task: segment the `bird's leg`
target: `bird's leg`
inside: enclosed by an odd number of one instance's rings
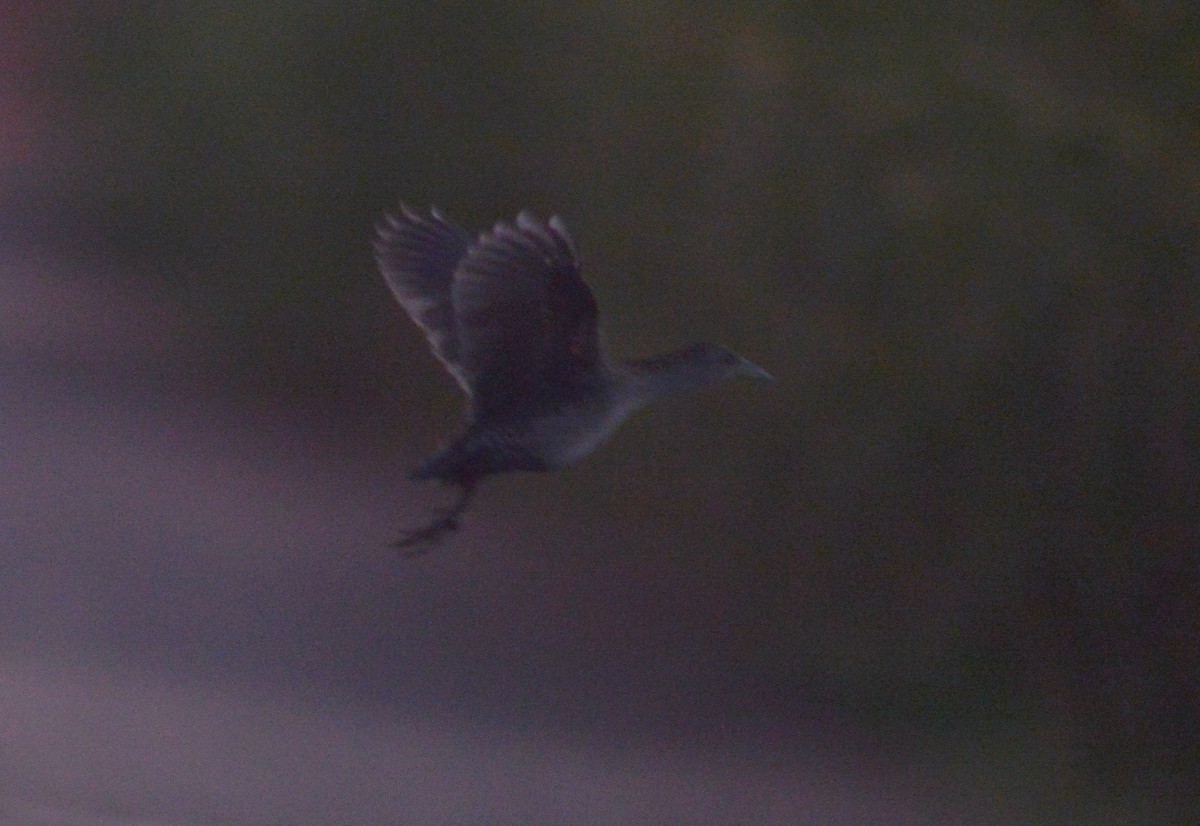
[[[409,532],[392,545],[404,551],[404,556],[409,557],[417,556],[427,552],[448,533],[456,531],[459,527],[459,518],[469,505],[474,495],[476,487],[476,480],[468,479],[459,483],[460,491],[459,497],[451,506],[440,513],[437,519],[422,527]]]

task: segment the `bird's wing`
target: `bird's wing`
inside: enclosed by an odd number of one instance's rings
[[[432,351],[470,396],[471,388],[461,362],[461,353],[452,295],[452,283],[455,270],[473,241],[469,233],[446,219],[435,209],[429,217],[419,216],[403,205],[399,216],[388,215],[385,223],[380,226],[374,246],[378,265],[392,293],[411,318],[426,334]]]
[[[556,389],[594,379],[600,359],[596,304],[592,293],[580,276],[576,247],[563,222],[555,216],[544,224],[523,211],[514,224],[500,223],[480,236],[456,269],[452,291],[458,327],[460,362],[473,388],[473,402],[476,415],[504,413],[511,406],[541,398],[554,398]]]

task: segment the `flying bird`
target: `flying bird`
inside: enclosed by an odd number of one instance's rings
[[[458,527],[481,479],[493,474],[517,471],[548,471],[564,467],[594,452],[632,412],[657,400],[738,375],[770,380],[768,372],[723,347],[705,342],[659,356],[623,362],[610,358],[599,331],[596,300],[581,276],[577,246],[560,217],[542,222],[526,212],[475,237],[434,210],[423,216],[404,206],[378,227],[374,247],[381,273],[398,302],[427,337],[432,351],[467,395],[466,427],[459,436],[421,463],[410,476],[418,480],[435,480],[459,488],[459,498],[432,522],[408,533],[394,544],[415,556]]]

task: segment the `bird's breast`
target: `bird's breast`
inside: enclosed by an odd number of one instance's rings
[[[533,421],[531,440],[537,446],[536,450],[549,467],[558,468],[576,463],[592,453],[610,438],[631,411],[617,406],[598,408],[569,408]]]

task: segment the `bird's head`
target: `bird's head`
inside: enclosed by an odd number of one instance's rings
[[[760,367],[724,347],[705,342],[659,356],[626,363],[628,374],[632,379],[630,398],[639,406],[653,400],[695,390],[731,378],[741,376],[770,381],[774,378]]]
[[[679,353],[680,362],[702,371],[710,376],[712,380],[742,376],[767,381],[774,381],[774,377],[762,368],[739,355],[719,345],[708,342],[703,342],[687,348]]]

